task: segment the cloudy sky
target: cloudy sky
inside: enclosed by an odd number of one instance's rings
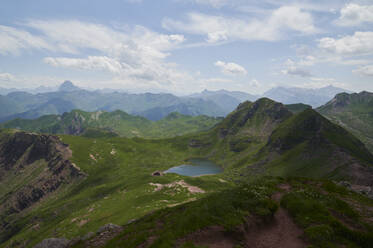
[[[318,87],[333,85],[355,91],[368,90],[373,92],[373,1],[315,0],[113,0],[66,0],[62,1],[40,0],[2,0],[0,6],[0,87],[33,88],[41,85],[54,86],[67,79],[82,87],[99,88],[118,88],[138,92],[146,91],[185,94],[206,89],[214,90],[221,89],[246,91],[252,93],[260,93],[275,86]]]

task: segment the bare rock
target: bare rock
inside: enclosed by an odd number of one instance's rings
[[[107,224],[103,226],[98,229],[97,233],[109,232],[114,231],[121,229],[123,228],[121,226],[110,223],[108,224]]]
[[[51,239],[46,239],[44,240],[40,243],[33,247],[36,248],[67,248],[70,241],[64,238],[49,238]]]
[[[152,173],[152,176],[162,176],[165,174],[161,171],[156,171]]]

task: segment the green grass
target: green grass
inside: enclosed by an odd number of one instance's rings
[[[101,226],[110,222],[121,225],[125,224],[130,220],[139,218],[152,211],[176,204],[200,198],[213,192],[230,187],[230,183],[224,183],[219,181],[220,176],[207,176],[195,178],[184,177],[173,174],[167,174],[161,177],[154,177],[150,174],[157,170],[164,170],[176,165],[182,164],[185,160],[192,156],[183,141],[173,140],[152,140],[117,138],[102,138],[98,139],[70,136],[61,136],[63,142],[68,143],[73,151],[72,161],[89,175],[82,181],[62,188],[57,192],[20,216],[14,216],[12,241],[21,243],[25,240],[33,240],[28,245],[33,245],[48,237],[63,237],[72,238],[96,230]],[[184,180],[191,185],[197,186],[205,190],[207,194],[192,194],[181,188],[177,191],[168,188],[154,193],[154,187],[148,183],[166,184],[180,180]],[[86,224],[79,227],[79,223],[89,220]],[[39,224],[38,230],[33,229],[32,226]],[[8,245],[9,241],[1,246]],[[96,160],[92,159],[91,154]]]
[[[336,95],[335,101],[328,103],[323,106],[319,107],[317,110],[336,124],[341,125],[357,137],[363,142],[372,153],[373,151],[373,94],[368,92],[362,92],[360,93],[356,93],[350,94],[344,93]]]
[[[152,247],[172,247],[180,238],[197,230],[213,225],[223,226],[228,233],[232,233],[251,216],[269,222],[277,206],[270,198],[276,187],[284,179],[263,177],[267,175],[286,176],[306,176],[315,178],[344,179],[344,174],[333,168],[330,157],[334,150],[339,148],[345,153],[361,161],[370,161],[370,155],[356,138],[310,109],[293,116],[284,106],[267,99],[262,99],[256,103],[244,103],[223,121],[210,130],[161,140],[112,137],[110,130],[89,129],[88,137],[61,135],[61,139],[74,151],[71,160],[87,174],[86,178],[71,185],[66,185],[21,215],[11,216],[12,240],[6,240],[0,247],[31,240],[26,246],[31,246],[48,237],[59,237],[74,238],[96,230],[101,226],[111,222],[126,227],[121,236],[109,243],[108,247],[134,247],[142,243],[151,235],[156,235],[156,240]],[[353,208],[345,198],[356,201],[361,205],[371,205],[368,199],[346,191],[327,181],[318,186],[314,183],[308,184],[306,179],[289,179],[293,187],[292,191],[285,195],[281,203],[305,231],[306,238],[315,246],[332,247],[335,242],[351,247],[366,247],[371,240],[371,226],[364,222],[360,213]],[[170,174],[160,177],[154,177],[150,174],[157,170],[165,170],[195,157],[208,158],[224,168],[224,174],[192,178]],[[164,188],[158,191],[149,183],[165,185],[181,180],[207,191],[203,194],[192,194],[184,188]],[[360,225],[364,231],[351,230],[335,216],[341,216]],[[183,126],[177,122],[189,122],[178,114],[167,117],[164,122],[175,122],[177,129]],[[258,169],[258,174],[251,173],[250,169]],[[8,135],[9,131],[1,131],[0,135]],[[134,223],[126,225],[129,221],[136,219]],[[255,177],[258,181],[248,184]],[[154,134],[158,131],[146,129]],[[195,244],[184,244],[191,247]],[[327,197],[322,190],[328,192]]]
[[[58,134],[81,134],[87,137],[111,137],[115,136],[128,137],[162,138],[178,136],[190,133],[206,130],[212,127],[222,120],[219,118],[204,116],[188,116],[177,113],[172,113],[163,119],[154,122],[142,117],[130,115],[122,111],[106,112],[101,111],[93,112],[87,112],[79,110],[74,110],[62,115],[46,115],[33,120],[27,119],[16,119],[0,124],[0,127],[7,128],[17,128],[25,131]]]
[[[268,198],[274,189],[272,184],[266,184],[264,181],[258,184],[243,185],[219,192],[210,195],[197,201],[189,203],[173,208],[164,209],[145,217],[134,223],[127,226],[123,232],[116,238],[107,244],[106,247],[135,247],[143,243],[151,236],[155,237],[155,240],[151,247],[174,247],[178,239],[206,227],[217,225],[224,227],[225,231],[229,234],[235,233],[238,226],[246,222],[248,217],[256,216],[259,221],[271,221],[274,213],[277,209],[277,204]],[[188,242],[184,247],[194,247],[192,243]],[[240,240],[238,239],[238,245]]]
[[[305,230],[305,238],[316,247],[339,247],[343,245],[347,247],[370,247],[373,241],[373,226],[367,223],[361,217],[359,212],[346,202],[346,199],[356,199],[363,198],[336,185],[329,181],[319,182],[313,182],[308,179],[300,180],[294,178],[291,182],[294,190],[286,195],[282,198],[281,205],[287,209],[294,218],[295,222]],[[373,201],[364,198],[364,201],[358,202],[363,205],[373,206]],[[351,226],[345,223],[353,223]]]

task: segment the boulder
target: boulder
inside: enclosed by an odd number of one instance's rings
[[[36,248],[67,248],[70,241],[64,238],[49,238],[51,239],[46,239],[44,240],[40,243],[33,247]]]
[[[162,176],[165,174],[161,171],[156,171],[152,173],[152,176]]]
[[[107,224],[99,228],[97,232],[98,233],[108,232],[118,230],[123,228],[121,226],[110,223],[108,224]]]

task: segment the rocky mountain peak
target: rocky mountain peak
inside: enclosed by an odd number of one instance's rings
[[[59,90],[60,91],[65,92],[69,92],[76,91],[80,90],[80,88],[76,86],[70,81],[66,80],[68,81],[66,81],[60,85]]]

